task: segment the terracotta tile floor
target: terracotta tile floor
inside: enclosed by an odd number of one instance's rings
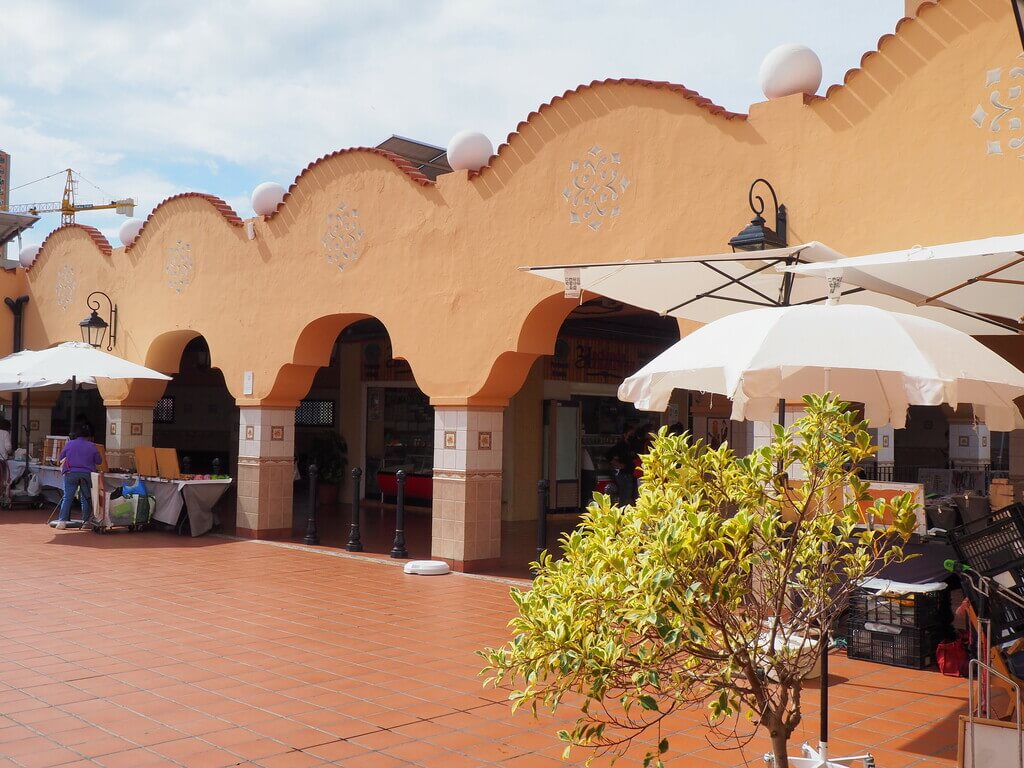
[[[507,583],[456,575],[432,578],[406,576],[396,567],[285,546],[208,537],[191,539],[159,533],[97,535],[80,531],[55,532],[41,524],[46,513],[2,512],[0,526],[0,766],[182,766],[204,768],[239,765],[272,767],[334,765],[364,768],[403,766],[502,766],[528,768],[562,765],[554,718],[511,717],[502,692],[481,690],[475,649],[502,641],[510,611]],[[832,749],[847,752],[870,746],[883,767],[954,765],[956,716],[964,709],[965,684],[932,671],[912,672],[848,660],[834,655]],[[674,765],[692,768],[759,764],[765,742],[757,738],[741,752],[709,747],[699,713],[693,711],[672,721]],[[797,738],[815,738],[815,692],[808,692],[807,716]]]

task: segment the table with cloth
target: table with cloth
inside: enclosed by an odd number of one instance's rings
[[[154,519],[172,526],[177,524],[183,508],[188,512],[190,529],[194,537],[207,533],[213,526],[213,507],[233,482],[229,479],[197,480],[142,478],[147,494],[154,499]],[[43,490],[52,489],[63,490],[63,482],[60,467],[29,462],[28,470],[37,475]],[[109,492],[119,488],[134,476],[121,473],[104,473],[104,488]],[[26,470],[25,460],[8,460],[8,466],[13,481],[23,476]]]
[[[154,501],[153,519],[172,526],[177,526],[183,507],[187,512],[192,537],[203,535],[213,528],[213,507],[231,484],[231,479],[203,480],[194,480],[151,478],[141,478],[147,493]],[[124,474],[104,473],[104,488],[108,492],[118,489],[135,477]],[[94,483],[99,474],[93,473]]]

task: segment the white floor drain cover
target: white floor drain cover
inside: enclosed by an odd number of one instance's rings
[[[429,561],[420,560],[408,562],[404,567],[405,574],[424,575],[441,575],[448,574],[450,571],[448,564],[442,561]]]

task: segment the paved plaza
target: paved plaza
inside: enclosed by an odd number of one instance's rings
[[[161,533],[57,533],[42,525],[45,512],[3,512],[0,527],[0,766],[218,767],[239,765],[275,768],[338,765],[356,768],[498,766],[529,768],[581,764],[583,752],[563,763],[552,717],[511,716],[502,691],[483,691],[475,649],[502,641],[512,605],[507,595],[511,582],[463,576],[411,577],[390,563],[342,556],[338,552],[209,536],[194,540]],[[833,657],[833,749],[845,753],[869,745],[883,768],[954,766],[957,718],[965,710],[966,683],[932,671],[914,672],[847,660],[841,652]],[[670,765],[698,768],[760,764],[768,743],[757,738],[741,752],[716,750],[707,742],[698,712],[675,719]],[[815,739],[817,690],[811,690],[799,739]]]

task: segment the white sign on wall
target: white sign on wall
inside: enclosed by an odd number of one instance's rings
[[[243,378],[243,394],[248,396],[253,394],[253,389],[254,375],[253,371],[245,371]]]

